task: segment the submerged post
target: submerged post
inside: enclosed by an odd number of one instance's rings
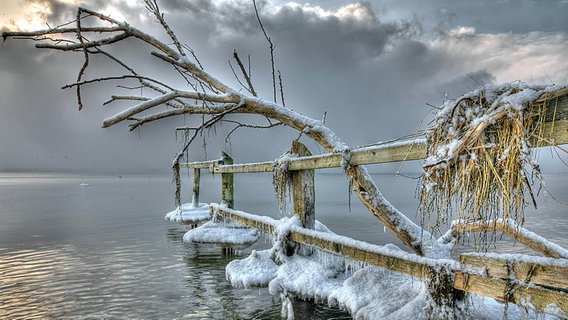
[[[313,229],[315,228],[315,196],[314,169],[309,170],[295,171],[291,171],[292,189],[292,193],[294,208],[294,213],[300,216],[304,228]],[[292,153],[301,156],[310,156],[312,155],[305,145],[297,141],[293,141],[292,146]]]
[[[192,204],[193,207],[199,207],[199,198],[200,178],[200,168],[194,168],[194,183],[193,187]]]
[[[233,173],[222,173],[222,200],[229,208],[234,209],[234,184]],[[233,164],[233,159],[229,155],[222,151],[222,164],[227,165]]]

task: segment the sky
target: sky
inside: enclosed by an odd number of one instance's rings
[[[568,84],[568,0],[531,1],[527,0],[444,0],[325,1],[295,2],[268,0],[258,2],[264,26],[275,45],[275,64],[282,75],[286,106],[315,119],[325,118],[327,125],[350,146],[359,146],[409,135],[426,126],[434,109],[428,105],[441,105],[444,100],[472,90],[483,84],[522,81],[531,84]],[[81,55],[35,49],[30,41],[7,40],[0,48],[0,171],[61,171],[114,173],[168,171],[181,143],[174,129],[196,120],[184,117],[149,124],[129,133],[125,123],[103,130],[101,121],[126,105],[101,106],[113,94],[125,94],[115,84],[97,85],[84,90],[86,108],[78,112],[74,90],[61,90],[63,85],[74,82],[82,63]],[[240,88],[227,64],[235,49],[241,57],[250,57],[253,79],[261,97],[271,100],[270,60],[268,47],[255,17],[252,2],[247,0],[164,0],[159,2],[167,20],[181,41],[194,49],[205,69],[236,88]],[[158,36],[165,37],[154,20],[137,0],[3,0],[0,6],[0,30],[25,30],[42,29],[73,19],[77,5],[97,10]],[[192,160],[216,159],[222,149],[232,154],[237,162],[273,160],[286,150],[298,134],[289,128],[276,128],[264,131],[241,129],[225,139],[232,126],[224,123],[209,131],[190,151]],[[134,41],[116,46],[113,52],[141,70],[183,89],[186,85],[172,70],[150,57],[148,48]],[[568,172],[561,160],[548,149],[540,151],[544,170]],[[85,77],[116,73],[116,68],[107,62],[95,61]],[[308,144],[313,153],[324,152],[321,148]]]

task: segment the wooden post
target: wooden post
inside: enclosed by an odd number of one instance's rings
[[[315,229],[315,196],[314,169],[310,170],[294,171],[291,172],[292,188],[292,193],[294,208],[294,213],[299,215],[302,221],[303,227],[309,229]],[[311,156],[310,152],[305,145],[297,141],[293,141],[292,146],[292,153],[301,156]]]
[[[198,168],[194,168],[194,183],[193,187],[192,204],[193,207],[199,207],[199,198],[200,178],[200,169]]]
[[[234,184],[233,173],[222,173],[222,200],[229,208],[234,209]],[[224,165],[233,164],[233,159],[229,155],[222,151],[222,161]]]

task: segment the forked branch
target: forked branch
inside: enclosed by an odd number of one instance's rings
[[[125,23],[86,9],[79,8],[77,18],[80,22],[73,28],[57,28],[29,33],[10,32],[1,34],[5,38],[22,38],[37,41],[40,48],[64,51],[79,51],[84,54],[86,63],[79,73],[77,82],[67,87],[82,87],[100,81],[136,79],[142,88],[150,88],[154,96],[148,95],[138,98],[116,94],[108,102],[120,100],[125,101],[131,100],[137,103],[102,121],[105,128],[127,120],[133,121],[128,128],[132,130],[146,123],[174,116],[199,114],[205,117],[188,138],[185,145],[175,157],[173,167],[179,169],[179,161],[200,132],[214,125],[234,113],[254,114],[263,116],[269,119],[269,125],[262,127],[272,127],[281,123],[302,133],[322,146],[329,152],[342,152],[350,149],[340,138],[321,121],[307,117],[274,102],[265,100],[256,96],[249,72],[243,72],[252,95],[247,95],[236,90],[204,70],[192,51],[190,56],[185,54],[185,48],[168,25],[155,0],[146,0],[145,4],[165,32],[168,40],[164,42]],[[446,246],[442,246],[428,233],[391,205],[382,195],[365,168],[357,166],[351,166],[346,163],[344,169],[355,192],[370,212],[412,250],[419,254],[439,257],[447,255]],[[112,45],[128,38],[134,38],[149,46],[151,56],[159,59],[176,73],[183,74],[186,81],[195,81],[192,85],[193,91],[181,90],[151,77],[139,75],[129,66],[116,56],[102,50],[106,46]],[[109,58],[123,67],[129,75],[118,77],[111,76],[95,79],[82,79],[89,55],[104,53]],[[273,83],[273,100],[276,101],[276,71],[274,67],[274,46],[259,18],[259,22],[270,45]],[[90,18],[95,20],[103,26],[85,27],[82,20]],[[76,35],[77,39],[61,42],[71,35]],[[159,107],[163,109],[148,114],[146,113]],[[237,128],[254,126],[237,124]]]

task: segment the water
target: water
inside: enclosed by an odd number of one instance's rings
[[[170,175],[137,175],[115,176],[54,174],[0,173],[0,319],[276,319],[280,316],[280,304],[277,297],[269,296],[267,289],[234,289],[225,278],[224,266],[232,259],[245,257],[253,249],[267,248],[271,243],[262,239],[252,247],[227,257],[216,246],[187,244],[180,241],[187,228],[163,220],[165,213],[173,209],[173,188]],[[371,216],[356,198],[352,198],[350,211],[347,180],[341,175],[323,174],[316,177],[316,212],[318,219],[338,233],[378,244],[401,243]],[[237,209],[275,217],[279,215],[269,174],[236,175],[235,205]],[[549,198],[540,197],[541,210],[528,212],[527,227],[566,247],[568,226],[564,217],[566,209]],[[416,210],[415,181],[400,177],[394,185],[390,176],[377,176],[377,181],[388,199],[401,210],[413,216]],[[321,304],[293,301],[297,319],[349,319],[348,313]],[[220,177],[202,174],[201,200],[209,202],[219,201]],[[549,188],[566,201],[565,175],[547,177]],[[513,246],[509,244],[497,246],[504,251],[531,252],[519,244]],[[183,186],[185,201],[190,201],[191,180],[187,178]],[[89,187],[80,187],[84,181]]]

